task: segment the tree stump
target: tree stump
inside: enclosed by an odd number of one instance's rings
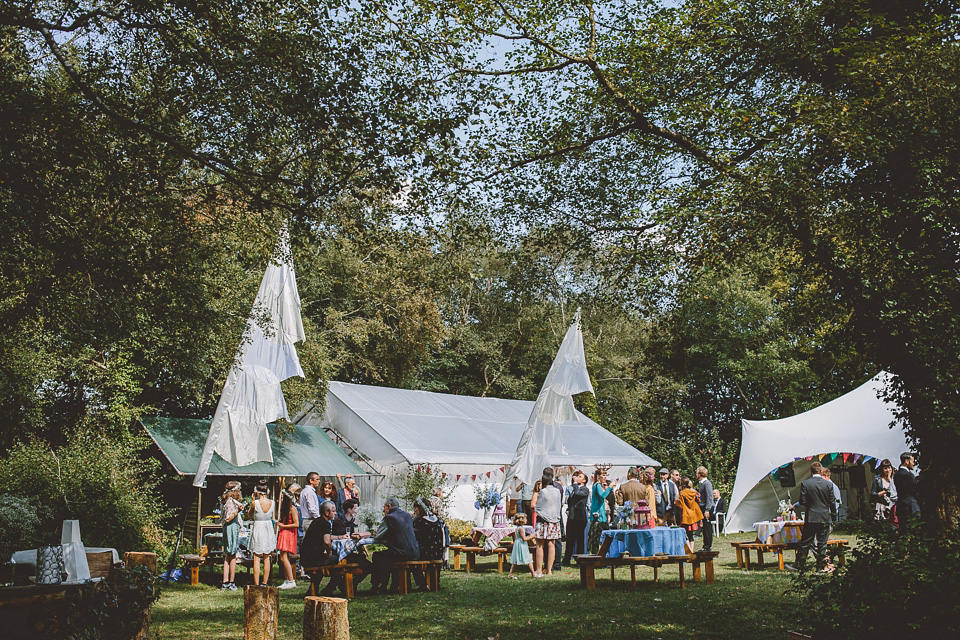
[[[150,572],[155,575],[157,572],[157,557],[156,553],[148,552],[126,552],[124,555],[124,564],[128,569],[134,566],[146,566]]]
[[[245,613],[244,620],[244,640],[274,640],[277,634],[279,607],[279,591],[276,587],[250,585],[245,587],[244,594]]]
[[[306,597],[304,604],[303,640],[349,640],[349,628],[347,604],[348,600],[343,598],[323,597]]]

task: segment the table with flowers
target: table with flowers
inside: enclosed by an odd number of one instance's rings
[[[799,543],[802,536],[803,521],[797,520],[782,520],[780,521],[763,521],[754,523],[757,533],[757,541],[766,544],[795,544]]]

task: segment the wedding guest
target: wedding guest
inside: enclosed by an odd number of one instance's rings
[[[239,549],[240,515],[243,508],[239,481],[231,481],[226,483],[224,492],[221,498],[222,503],[221,510],[222,543],[224,556],[223,575],[221,590],[237,590],[235,583],[235,571],[237,556]]]
[[[599,468],[594,471],[590,507],[590,519],[588,535],[588,549],[591,554],[596,554],[600,546],[601,532],[609,528],[606,501],[613,489],[607,479],[606,469]]]
[[[419,560],[441,560],[444,548],[444,534],[443,530],[444,524],[431,510],[427,501],[423,498],[417,498],[414,508],[413,528],[419,549]],[[413,572],[414,580],[420,590],[426,590],[426,578],[423,571],[418,570]]]
[[[341,483],[341,488],[336,493],[336,498],[335,502],[338,514],[343,514],[343,506],[346,500],[355,499],[359,505],[360,499],[360,492],[353,476],[349,474],[344,476],[338,473],[336,477],[339,483]]]
[[[295,498],[288,488],[282,491],[280,507],[277,537],[277,549],[285,580],[278,588],[283,589],[295,588],[294,568],[290,561],[290,554],[297,554],[299,522],[298,513],[295,507]]]
[[[415,560],[419,559],[419,547],[414,533],[411,515],[399,507],[399,501],[395,498],[389,498],[383,505],[384,516],[381,527],[374,537],[375,541],[386,546],[386,550],[376,551],[373,555],[373,568],[371,593],[385,593],[393,564],[398,561]]]
[[[511,552],[510,561],[511,567],[507,578],[514,579],[519,579],[513,573],[516,566],[526,565],[528,567],[532,577],[538,577],[533,564],[533,559],[530,553],[528,542],[536,537],[531,533],[527,533],[525,527],[527,521],[526,514],[522,513],[516,513],[513,518],[513,523],[515,526],[514,543]]]
[[[302,529],[305,533],[309,530],[312,520],[320,517],[320,503],[317,493],[317,489],[320,484],[320,478],[317,472],[312,471],[307,474],[307,485],[302,489],[300,497],[301,514]]]
[[[875,519],[885,522],[892,523],[893,517],[893,507],[897,500],[896,486],[894,480],[894,470],[890,459],[885,459],[881,462],[880,473],[874,477],[871,489],[871,500],[875,505]]]
[[[919,520],[921,512],[920,507],[918,482],[914,471],[915,459],[913,453],[905,452],[900,455],[901,464],[894,476],[894,483],[898,498],[896,505],[896,516],[899,522],[897,526],[902,527],[911,520]]]
[[[337,492],[332,481],[323,481],[320,486],[317,493],[320,502],[327,501],[332,501],[336,507]]]
[[[556,549],[554,541],[561,537],[560,518],[562,491],[554,485],[554,472],[552,468],[543,468],[542,477],[535,487],[531,502],[536,518],[534,527],[535,531],[536,549],[535,567],[537,575],[542,576],[541,567],[545,567],[546,575],[552,574]],[[544,547],[546,547],[546,563],[544,566]]]
[[[665,467],[660,469],[659,476],[659,481],[656,487],[657,507],[657,516],[667,525],[671,525],[675,524],[675,510],[674,503],[679,493],[679,489],[673,480],[670,479],[670,471]]]
[[[687,534],[688,543],[687,544],[689,552],[693,554],[694,546],[694,534],[700,527],[702,521],[704,520],[703,515],[698,503],[699,497],[698,492],[694,490],[692,481],[686,477],[680,478],[680,485],[681,489],[674,505],[679,508],[679,525],[684,528]]]
[[[569,567],[572,555],[586,554],[586,528],[588,519],[590,492],[586,487],[587,479],[586,474],[580,470],[574,471],[570,492],[567,498],[567,522],[566,526],[567,542],[563,563]]]
[[[717,514],[726,514],[726,502],[721,496],[719,490],[715,489],[713,491],[715,504],[714,509],[711,515],[711,522],[718,522],[718,529],[719,533],[723,534],[725,523],[721,520],[718,519],[722,517]]]
[[[252,501],[247,514],[253,521],[248,544],[248,548],[253,555],[253,570],[254,584],[268,584],[271,568],[271,555],[276,549],[277,538],[274,531],[273,520],[274,501],[268,497],[268,487],[265,481],[261,480],[254,489]],[[261,583],[260,572],[260,563],[263,563],[263,578]]]
[[[704,518],[702,525],[703,531],[703,546],[701,550],[708,552],[712,550],[712,546],[713,530],[710,522],[710,518],[715,507],[714,502],[713,488],[711,483],[707,477],[708,472],[705,466],[699,466],[697,470],[699,501],[699,505]]]

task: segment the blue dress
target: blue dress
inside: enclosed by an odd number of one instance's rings
[[[523,526],[517,526],[514,536],[514,542],[511,553],[510,559],[510,563],[514,565],[527,565],[532,563],[533,561],[527,542],[522,538]]]

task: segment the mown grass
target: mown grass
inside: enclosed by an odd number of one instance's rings
[[[797,616],[797,595],[787,593],[792,573],[778,570],[765,555],[766,568],[748,572],[736,568],[735,555],[728,542],[752,539],[751,533],[718,538],[713,548],[720,551],[715,584],[693,583],[690,568],[687,572],[688,589],[680,590],[676,566],[662,568],[659,583],[652,582],[652,570],[638,567],[638,591],[631,591],[629,568],[617,569],[615,584],[611,584],[608,570],[598,571],[597,589],[591,593],[579,588],[579,574],[575,567],[543,580],[532,580],[527,572],[516,582],[497,572],[494,557],[480,559],[480,573],[442,572],[440,592],[396,596],[360,596],[349,602],[351,637],[361,640],[379,638],[431,638],[484,639],[539,638],[580,640],[631,638],[729,638],[765,640],[782,637],[783,631],[804,626]],[[215,585],[170,585],[154,608],[150,638],[243,638],[243,592],[221,592]],[[295,590],[281,591],[279,638],[286,640],[302,639],[303,598],[307,587],[303,583]],[[365,580],[361,592],[370,586]]]

